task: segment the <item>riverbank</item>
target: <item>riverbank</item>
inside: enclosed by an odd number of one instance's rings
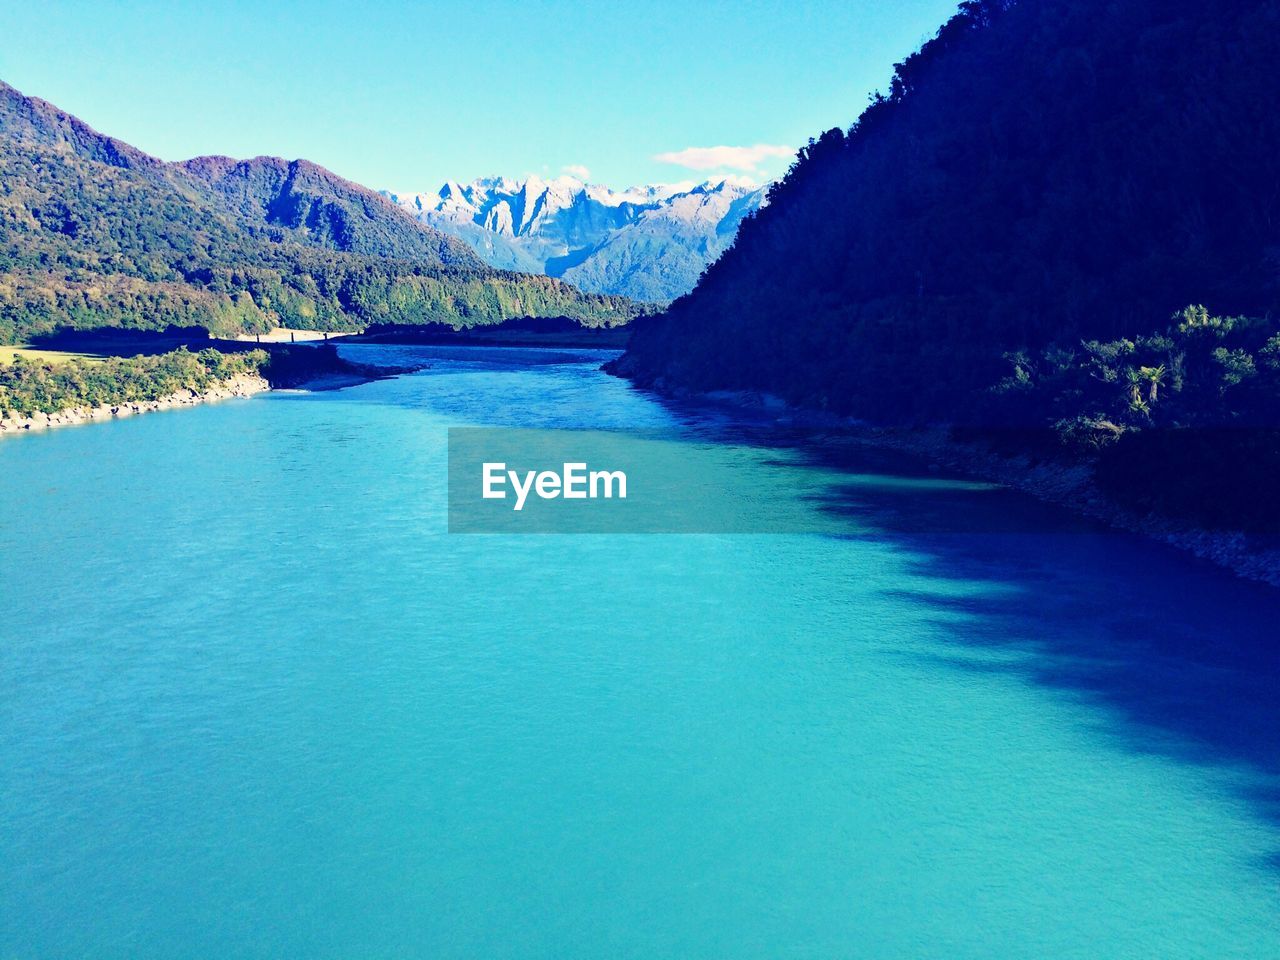
[[[885,430],[862,426],[846,442],[903,452],[923,458],[943,468],[991,482],[995,482],[1116,528],[1154,539],[1234,572],[1238,576],[1280,587],[1280,546],[1256,536],[1230,530],[1209,530],[1153,514],[1141,515],[1116,503],[1097,484],[1092,463],[1040,459],[1025,454],[1005,456],[982,444],[958,440],[946,429]]]
[[[375,366],[349,361],[339,355],[333,343],[253,345],[231,341],[204,339],[202,349],[192,353],[185,343],[168,352],[155,353],[157,338],[132,339],[120,335],[111,346],[129,355],[86,356],[66,354],[32,356],[26,348],[8,364],[0,365],[0,436],[105,420],[250,395],[270,389],[333,390],[411,372],[424,365]]]
[[[245,375],[200,390],[186,389],[152,400],[123,402],[92,407],[74,407],[49,413],[36,413],[28,416],[0,418],[0,437],[115,419],[236,398],[248,397],[270,389],[270,384],[262,377]]]
[[[1002,485],[1115,528],[1156,540],[1229,570],[1242,578],[1280,587],[1280,536],[1264,537],[1235,531],[1207,529],[1154,514],[1141,514],[1119,505],[1098,485],[1092,462],[997,451],[980,440],[959,440],[948,427],[914,428],[876,427],[863,422],[789,405],[778,397],[754,392],[718,391],[702,394],[650,387],[658,393],[675,399],[701,401],[770,415],[782,426],[814,431],[823,446],[843,445],[900,452],[958,474]]]

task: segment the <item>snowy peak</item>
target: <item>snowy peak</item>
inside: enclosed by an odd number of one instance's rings
[[[641,185],[619,190],[564,175],[550,179],[531,176],[519,179],[491,176],[464,183],[449,180],[433,193],[383,192],[385,196],[424,223],[465,240],[492,266],[559,276],[593,292],[619,293],[641,299],[668,301],[690,290],[705,267],[731,244],[741,220],[764,204],[768,189],[736,176],[716,181]]]

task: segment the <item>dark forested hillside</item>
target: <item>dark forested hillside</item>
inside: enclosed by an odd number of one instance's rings
[[[464,244],[423,226],[380,197],[313,164],[261,158],[241,163],[214,157],[169,165],[96,131],[50,105],[0,83],[0,342],[14,341],[61,326],[157,329],[171,325],[207,327],[218,333],[255,332],[278,325],[348,330],[372,323],[437,322],[466,326],[520,316],[570,316],[590,326],[623,323],[635,315],[635,306],[622,298],[585,295],[560,281],[495,271],[484,266]]]
[[[872,101],[848,132],[830,131],[809,144],[761,212],[745,224],[734,247],[664,316],[639,323],[621,372],[688,388],[761,388],[807,404],[878,419],[945,419],[977,414],[988,389],[1007,373],[1006,353],[1155,334],[1188,303],[1205,304],[1212,313],[1265,317],[1280,309],[1280,7],[1278,0],[972,0],[917,53],[898,65],[888,92]]]

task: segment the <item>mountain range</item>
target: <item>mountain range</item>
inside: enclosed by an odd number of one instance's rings
[[[615,325],[635,316],[636,306],[622,298],[587,295],[559,280],[500,271],[485,265],[466,243],[422,223],[380,195],[308,161],[264,157],[242,160],[213,156],[170,164],[96,130],[76,117],[0,82],[0,342],[11,342],[61,326],[148,328],[203,326],[220,333],[263,331],[275,326],[348,330],[374,323],[443,323],[468,326],[524,316],[567,316],[587,325]]]
[[[466,184],[450,181],[432,193],[382,193],[427,226],[466,241],[490,266],[560,277],[587,292],[618,294],[642,301],[669,302],[693,289],[704,269],[731,245],[743,220],[765,204],[768,188],[732,179],[695,184],[645,185],[620,191],[567,176],[546,180],[533,176],[517,179],[498,177],[478,179]]]

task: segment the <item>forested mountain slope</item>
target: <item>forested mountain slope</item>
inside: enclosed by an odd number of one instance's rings
[[[874,100],[848,132],[830,131],[811,144],[698,287],[661,317],[640,323],[620,370],[640,380],[695,388],[749,388],[775,392],[798,402],[876,419],[949,419],[986,416],[989,391],[1008,372],[1010,351],[1079,350],[1082,340],[1113,341],[1163,332],[1175,310],[1201,302],[1213,313],[1266,317],[1280,309],[1280,8],[1276,0],[1125,0],[971,0],[917,53],[899,64],[887,94]],[[1021,375],[1034,380],[1034,364],[1026,364]]]
[[[262,157],[242,161],[224,157],[199,157],[178,165],[180,170],[213,188],[235,214],[260,223],[289,230],[293,238],[316,246],[349,252],[455,266],[476,267],[483,263],[468,245],[440,231],[424,226],[376,192],[346,180],[309,161]]]
[[[569,316],[589,325],[625,323],[637,308],[624,298],[588,296],[557,280],[499,272],[485,267],[464,244],[420,224],[381,197],[309,163],[261,159],[240,163],[213,157],[170,165],[102,134],[52,106],[0,84],[0,341],[14,341],[61,326],[154,328],[200,325],[219,333],[264,330],[276,325],[348,330],[374,322],[444,322],[464,326],[519,316]]]

